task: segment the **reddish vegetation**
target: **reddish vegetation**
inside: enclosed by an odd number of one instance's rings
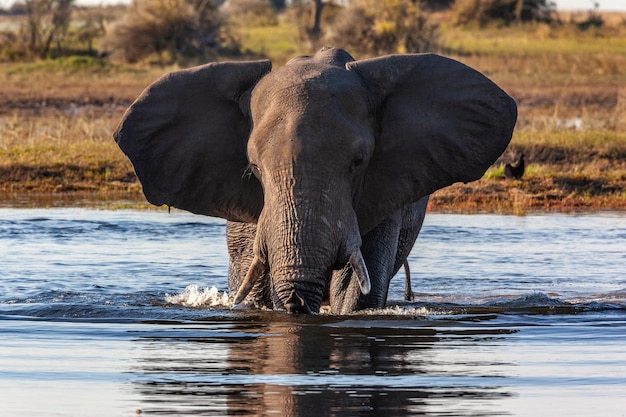
[[[573,179],[563,177],[559,178],[508,180],[484,180],[470,184],[456,184],[452,186],[438,191],[431,198],[428,211],[437,212],[492,212],[512,214],[522,214],[535,211],[552,211],[557,212],[611,210],[626,210],[625,186],[621,185],[620,190],[616,190],[614,185],[599,180]]]

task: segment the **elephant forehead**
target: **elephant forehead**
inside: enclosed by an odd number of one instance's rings
[[[351,72],[339,67],[308,61],[289,65],[269,74],[261,80],[253,92],[252,97],[252,110],[253,118],[261,116],[269,110],[286,108],[293,112],[302,111],[313,112],[327,108],[331,101],[339,103],[352,103],[351,107],[365,101],[367,93],[360,79]]]
[[[279,160],[281,154],[286,160],[313,155],[318,161],[320,152],[327,154],[353,154],[361,148],[364,140],[368,140],[370,125],[367,121],[369,116],[367,93],[359,78],[342,68],[335,66],[302,60],[303,62],[288,65],[265,77],[257,86],[253,92],[251,106],[253,129],[248,146],[249,158],[261,157],[265,154],[274,155],[272,159]]]
[[[306,81],[268,90],[268,94],[262,96],[252,104],[253,136],[263,136],[265,141],[268,137],[282,138],[284,140],[305,140],[314,138],[325,138],[329,136],[349,138],[362,135],[360,130],[371,126],[368,122],[369,115],[366,95],[359,85],[353,85],[349,88],[345,85],[328,86],[317,79]]]

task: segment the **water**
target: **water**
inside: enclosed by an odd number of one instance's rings
[[[275,312],[231,310],[226,281],[227,261],[223,221],[183,213],[116,211],[77,209],[0,209],[0,416],[120,416],[143,415],[434,416],[626,416],[626,213],[514,217],[486,215],[429,215],[410,260],[416,301],[403,302],[403,277],[393,280],[388,309],[343,316],[292,316]]]

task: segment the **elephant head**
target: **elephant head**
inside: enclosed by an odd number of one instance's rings
[[[516,119],[516,105],[512,99],[484,75],[454,60],[433,54],[397,55],[357,61],[342,49],[324,48],[312,57],[297,57],[273,72],[269,61],[213,63],[168,74],[147,88],[127,111],[114,137],[133,163],[147,199],[155,205],[167,205],[236,222],[256,223],[252,260],[235,300],[240,302],[263,275],[275,308],[307,312],[318,312],[334,270],[350,265],[364,295],[370,290],[370,277],[360,249],[363,236],[400,210],[450,183],[478,180],[509,144]]]

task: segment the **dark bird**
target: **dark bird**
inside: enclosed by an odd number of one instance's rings
[[[505,178],[510,179],[514,178],[518,180],[522,178],[525,168],[524,154],[521,154],[516,164],[514,165],[507,163],[504,168],[504,174]]]

